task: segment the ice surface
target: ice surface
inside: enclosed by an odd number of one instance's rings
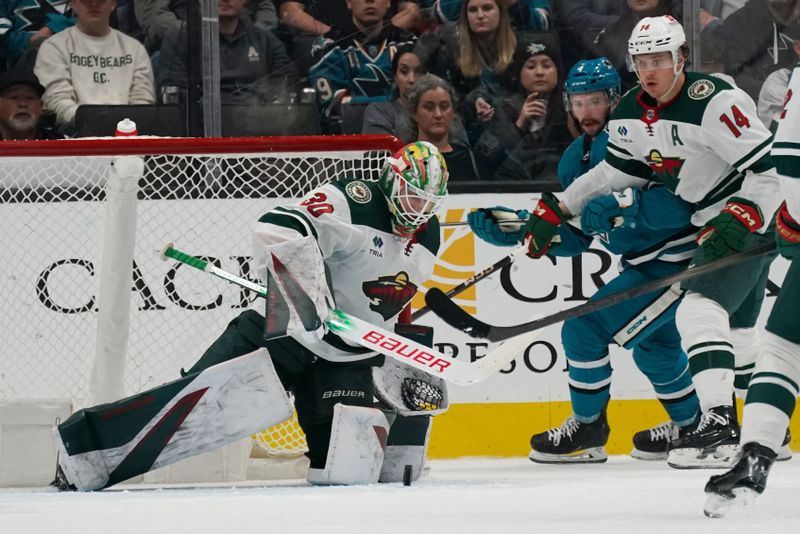
[[[639,534],[784,533],[800,531],[800,457],[776,464],[770,476],[767,491],[750,507],[718,520],[703,516],[704,484],[714,470],[677,471],[660,462],[643,462],[624,457],[611,457],[607,464],[552,466],[534,464],[525,459],[475,459],[430,461],[430,473],[410,487],[394,484],[354,487],[311,487],[301,480],[219,486],[183,487],[161,487],[125,486],[96,493],[60,493],[43,489],[0,489],[0,534],[150,534],[307,533],[500,534],[511,533],[542,534],[566,533],[593,534],[629,532]]]

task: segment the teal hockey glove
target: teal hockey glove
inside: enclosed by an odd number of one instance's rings
[[[559,206],[559,201],[553,194],[544,192],[537,205],[531,214],[525,227],[524,239],[528,245],[528,251],[527,255],[533,258],[539,258],[546,254],[551,247],[558,227],[564,222],[565,218],[563,213]]]
[[[607,233],[618,227],[624,226],[633,228],[636,224],[636,216],[638,212],[639,189],[628,188],[623,191],[598,197],[591,200],[585,207],[581,214],[581,226],[583,231],[590,235]]]
[[[696,240],[703,260],[696,264],[721,258],[740,251],[744,248],[746,238],[749,234],[758,230],[763,224],[763,217],[758,206],[749,200],[737,197],[731,197],[719,214],[707,222],[705,226],[700,231]]]
[[[514,210],[500,206],[490,208],[480,209],[469,213],[467,219],[471,230],[481,239],[495,246],[513,246],[521,242],[524,234],[522,226],[530,214],[525,210]],[[504,220],[522,220],[521,224],[499,224]]]
[[[785,201],[780,207],[776,215],[776,241],[778,250],[781,255],[788,259],[794,258],[800,250],[800,226],[791,215],[788,210]]]

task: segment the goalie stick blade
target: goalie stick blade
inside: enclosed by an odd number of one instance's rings
[[[476,338],[487,338],[492,327],[470,315],[462,309],[443,292],[438,288],[435,287],[428,290],[425,295],[425,301],[427,306],[437,315],[450,325]]]

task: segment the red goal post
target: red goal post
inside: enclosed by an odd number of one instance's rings
[[[239,275],[252,278],[250,229],[259,216],[283,199],[296,198],[327,181],[348,176],[376,179],[385,158],[403,145],[391,135],[204,139],[142,137],[48,141],[5,141],[0,144],[0,245],[3,251],[4,304],[0,309],[0,333],[3,367],[0,373],[0,401],[32,399],[69,399],[75,409],[138,392],[178,377],[179,369],[191,366],[231,320],[250,304],[252,296],[233,286],[226,286],[159,258],[158,251],[168,240]],[[296,453],[293,437],[278,436],[279,445],[268,454]]]

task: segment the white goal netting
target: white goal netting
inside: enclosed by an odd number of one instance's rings
[[[294,198],[331,179],[349,176],[375,179],[385,157],[399,146],[395,139],[379,135],[235,140],[120,139],[28,143],[11,143],[0,148],[0,203],[3,303],[0,310],[0,400],[37,399],[70,399],[76,409],[105,400],[101,391],[133,394],[179,377],[180,368],[189,368],[224,329],[253,299],[243,290],[159,257],[159,251],[168,242],[240,275],[251,278],[251,229],[256,220],[281,199]],[[294,421],[257,437],[269,454],[294,454],[305,446]],[[139,154],[145,166],[136,191],[122,191],[112,178],[112,161],[123,154]],[[114,281],[112,263],[132,257],[133,280]],[[109,343],[105,330],[117,331]]]

